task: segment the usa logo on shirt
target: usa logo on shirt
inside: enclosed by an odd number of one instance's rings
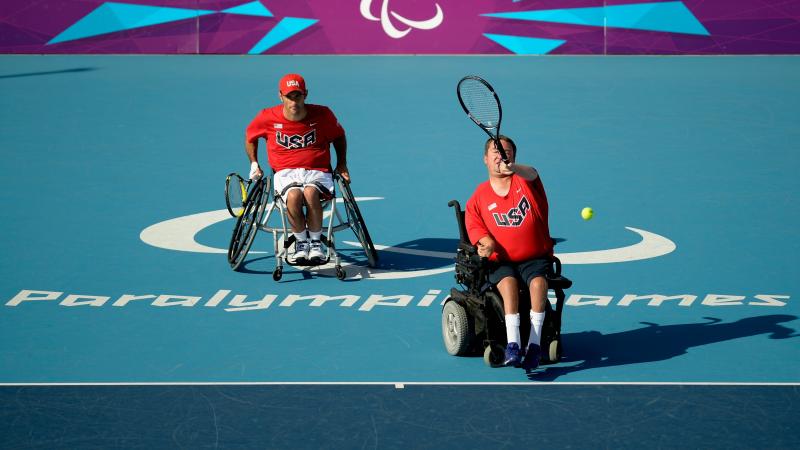
[[[524,220],[530,210],[530,204],[527,198],[523,195],[516,207],[512,208],[507,213],[498,213],[496,212],[492,214],[496,224],[500,227],[519,227]]]
[[[281,146],[287,149],[296,149],[308,147],[312,145],[316,142],[316,130],[312,129],[311,131],[301,135],[287,135],[279,131],[276,131],[276,142]]]

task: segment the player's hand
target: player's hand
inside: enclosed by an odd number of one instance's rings
[[[263,172],[260,167],[258,163],[259,162],[251,162],[251,166],[250,170],[249,177],[251,180],[255,180],[259,179],[263,176]]]
[[[477,242],[477,247],[478,255],[482,257],[486,257],[487,258],[491,256],[494,251],[495,243],[493,239],[486,237]]]
[[[346,164],[337,164],[337,165],[334,171],[338,174],[349,184],[351,180],[348,168],[347,168]]]
[[[504,175],[510,175],[514,173],[515,173],[512,168],[513,164],[513,162],[508,162],[508,163],[501,161],[498,166],[498,172],[499,172]]]

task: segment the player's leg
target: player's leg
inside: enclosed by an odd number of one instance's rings
[[[293,188],[286,192],[286,199],[287,213],[292,232],[296,239],[294,257],[295,261],[302,260],[307,260],[309,257],[309,245],[306,227],[306,218],[303,209],[304,200],[302,188]]]
[[[306,222],[310,239],[309,259],[313,261],[323,261],[325,258],[325,253],[321,242],[323,214],[322,205],[323,199],[327,199],[332,197],[333,187],[333,179],[330,173],[312,170],[308,170],[304,179],[304,188],[303,193],[306,206]]]
[[[285,202],[287,215],[289,220],[292,232],[296,238],[295,251],[293,255],[295,261],[308,259],[309,244],[306,229],[306,218],[303,210],[304,200],[302,185],[302,173],[303,169],[284,169],[275,174],[274,179],[276,192],[280,193]]]
[[[504,365],[519,365],[521,361],[520,346],[521,345],[520,336],[519,291],[519,284],[513,266],[505,264],[501,265],[490,274],[489,280],[495,285],[503,301],[507,339],[508,344],[505,352]]]
[[[539,364],[539,360],[541,352],[541,344],[542,330],[545,317],[545,303],[547,299],[548,286],[545,275],[550,269],[550,263],[549,259],[536,259],[527,262],[521,265],[520,269],[523,279],[527,279],[531,302],[531,309],[530,314],[531,326],[525,358],[524,367],[530,370],[535,369]]]
[[[315,261],[319,261],[323,260],[325,255],[322,250],[321,238],[322,230],[322,207],[319,192],[314,186],[304,186],[303,195],[306,206],[306,224],[310,240],[309,256],[309,260]]]

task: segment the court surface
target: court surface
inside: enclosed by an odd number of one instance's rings
[[[298,391],[333,394],[349,387],[318,383],[356,383],[370,399],[434,388],[414,385],[466,383],[522,383],[481,389],[505,389],[544,382],[580,384],[603,398],[615,398],[617,386],[661,386],[688,397],[715,385],[727,386],[723,398],[741,400],[741,390],[767,385],[765,402],[785,402],[781,414],[763,413],[773,448],[798,443],[779,431],[797,425],[797,384],[800,379],[798,249],[798,120],[800,58],[792,57],[368,57],[116,56],[2,56],[0,68],[0,119],[2,222],[0,381],[5,399],[54,396],[28,384],[89,384],[92,398],[106,398],[101,384],[198,384],[164,389],[214,390],[213,383],[303,383]],[[550,225],[566,275],[573,280],[563,316],[564,361],[528,375],[518,369],[489,369],[480,357],[447,356],[441,338],[441,303],[455,284],[452,267],[458,229],[448,200],[465,201],[487,174],[481,160],[484,134],[467,119],[456,100],[455,83],[469,73],[490,79],[504,104],[503,132],[517,140],[519,161],[538,167],[550,200]],[[249,170],[243,147],[244,128],[260,109],[277,103],[276,80],[286,72],[302,72],[309,86],[308,102],[330,105],[347,131],[352,187],[382,260],[378,270],[368,270],[350,232],[338,235],[349,277],[339,282],[331,270],[303,271],[287,268],[280,283],[272,281],[271,237],[260,233],[243,272],[231,272],[224,255],[234,221],[224,213],[224,175]],[[594,207],[596,217],[587,223],[579,214],[584,205]],[[646,404],[655,398],[644,388],[631,397]],[[77,388],[49,387],[68,397]]]

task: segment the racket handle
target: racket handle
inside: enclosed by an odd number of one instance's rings
[[[509,164],[509,160],[500,140],[500,139],[495,138],[495,142],[496,148],[497,148],[503,162],[507,165]]]

